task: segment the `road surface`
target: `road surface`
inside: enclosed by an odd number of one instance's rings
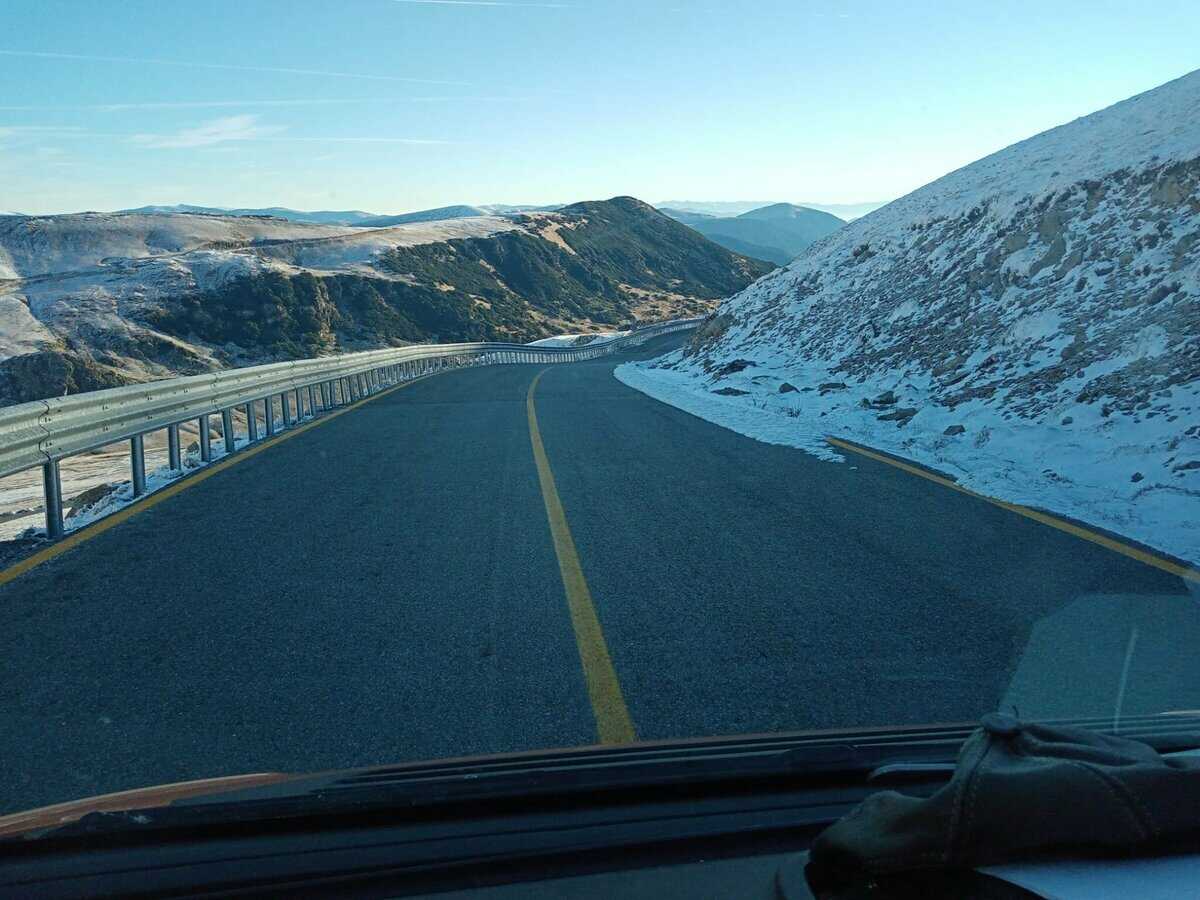
[[[1003,705],[1024,715],[1131,714],[1200,704],[1196,683],[1168,663],[1180,640],[1200,641],[1192,593],[1180,577],[869,458],[830,464],[794,449],[758,443],[648,398],[615,380],[610,359],[570,365],[493,367],[449,372],[397,389],[232,466],[0,586],[0,812],[150,784],[253,771],[302,771],[581,744],[632,736],[642,740],[801,729],[969,720]],[[651,357],[685,339],[673,334],[636,352]]]

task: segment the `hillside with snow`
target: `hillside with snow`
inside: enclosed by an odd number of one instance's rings
[[[617,376],[641,390],[753,437],[801,447],[832,460],[841,459],[824,438],[842,436],[931,465],[981,493],[1066,514],[1196,562],[1200,560],[1200,71],[997,152],[845,226],[724,303],[687,349],[650,363],[623,366]]]
[[[232,366],[432,340],[531,340],[558,334],[610,331],[620,324],[707,312],[719,298],[746,286],[770,267],[726,250],[633,198],[618,198],[546,212],[464,216],[375,227],[312,224],[265,216],[131,212],[0,218],[0,404]]]

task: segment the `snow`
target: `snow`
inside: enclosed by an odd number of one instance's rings
[[[842,459],[825,438],[843,437],[923,463],[988,496],[1053,511],[1118,533],[1192,562],[1200,562],[1200,139],[1200,71],[1040,135],[956,171],[842,228],[720,306],[689,347],[656,361],[625,364],[616,375],[632,387],[758,440],[798,447],[834,463]],[[897,409],[917,410],[905,423],[878,418]],[[890,389],[896,404],[865,405]],[[725,387],[747,392],[733,397],[712,393]],[[736,359],[748,364],[736,373],[725,367]],[[818,385],[836,382],[847,388],[821,391]],[[963,434],[944,435],[949,426],[962,426]],[[798,390],[778,393],[785,380]]]
[[[327,268],[366,261],[391,248],[439,242],[455,238],[484,237],[521,227],[502,217],[482,217],[414,223],[378,228],[315,225],[271,218],[178,214],[82,214],[13,219],[0,222],[0,278],[24,278],[89,270],[108,265],[128,265],[130,261],[148,258],[184,258],[194,251],[222,249],[243,254],[259,255],[296,264]]]
[[[21,297],[14,295],[0,295],[0,359],[12,356],[36,352],[57,345],[57,340],[52,333],[35,318]]]
[[[582,339],[583,344],[604,343],[628,335],[629,331],[609,331],[605,332],[595,332],[579,334],[572,334],[558,335],[529,342],[528,346],[571,347],[579,345]]]

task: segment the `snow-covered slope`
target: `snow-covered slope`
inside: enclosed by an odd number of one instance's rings
[[[1200,560],[1200,71],[995,153],[851,223],[803,252],[796,260],[726,301],[689,349],[656,363],[619,370],[626,382],[748,434],[837,458],[824,441],[826,434],[850,437],[947,470],[983,493],[1051,509],[1106,527],[1194,561]]]

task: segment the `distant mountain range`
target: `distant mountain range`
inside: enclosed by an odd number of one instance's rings
[[[791,261],[801,250],[845,224],[843,220],[827,212],[784,203],[777,203],[744,212],[736,216],[715,216],[710,214],[665,206],[658,207],[660,211],[685,224],[717,243],[738,253],[783,265]]]
[[[456,206],[443,219],[372,228],[290,221],[286,218],[203,212],[89,213],[0,219],[0,405],[171,375],[417,341],[504,340],[523,342],[562,333],[609,331],[631,323],[704,313],[772,268],[770,264],[729,251],[635,198],[572,204],[550,212],[455,216]]]
[[[777,205],[778,201],[765,200],[761,201],[704,201],[668,200],[655,204],[659,208],[670,208],[683,211],[701,213],[721,217],[735,217],[747,212],[768,206]],[[886,201],[844,204],[826,204],[807,202],[800,202],[792,205],[830,213],[845,221],[851,221],[885,205]]]

